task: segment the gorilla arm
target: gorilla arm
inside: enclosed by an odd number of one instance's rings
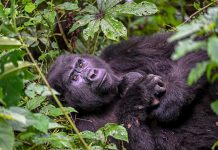
[[[173,66],[173,68],[170,73],[164,76],[162,76],[162,79],[164,83],[164,87],[166,88],[166,93],[162,96],[160,100],[160,104],[157,108],[153,110],[152,114],[158,121],[168,123],[166,122],[174,121],[178,120],[179,116],[181,116],[184,108],[192,103],[195,98],[197,93],[199,89],[203,88],[207,82],[205,78],[203,77],[196,83],[191,86],[190,87],[187,83],[187,78],[191,69],[195,67],[198,62],[208,59],[207,58],[206,52],[202,51],[195,53],[191,53],[187,55],[179,60],[178,60],[177,64]]]

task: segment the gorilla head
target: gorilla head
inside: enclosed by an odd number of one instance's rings
[[[109,66],[102,60],[98,58],[93,56],[81,55],[63,55],[58,57],[56,61],[52,67],[48,75],[47,79],[51,86],[59,92],[64,100],[68,106],[72,106],[78,109],[91,110],[108,103],[112,101],[114,97],[118,95],[118,86],[121,81],[121,78],[113,72]]]

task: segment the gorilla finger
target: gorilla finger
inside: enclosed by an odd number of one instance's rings
[[[154,88],[155,92],[155,94],[159,94],[158,95],[166,92],[166,88],[164,87],[162,87],[158,85],[157,84]]]

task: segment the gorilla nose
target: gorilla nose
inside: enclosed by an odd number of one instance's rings
[[[94,81],[99,77],[97,77],[99,72],[98,69],[92,68],[93,69],[88,69],[87,75],[87,79],[90,81]]]

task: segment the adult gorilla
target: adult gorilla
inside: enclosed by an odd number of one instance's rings
[[[72,106],[79,110],[79,114],[75,122],[80,130],[96,130],[107,122],[123,123],[128,130],[130,142],[126,148],[136,150],[170,149],[169,150],[179,149],[183,150],[188,149],[210,149],[211,145],[216,141],[218,133],[216,125],[217,117],[211,111],[209,107],[209,98],[207,92],[207,83],[204,78],[200,79],[194,86],[188,86],[186,82],[188,74],[193,67],[200,61],[208,59],[206,53],[202,51],[195,53],[191,53],[177,61],[173,61],[169,58],[174,51],[175,43],[168,43],[166,39],[170,36],[169,32],[164,34],[158,34],[150,37],[134,38],[106,48],[99,57],[83,55],[64,55],[57,58],[49,73],[47,78],[52,87],[61,93],[60,99],[68,106]]]

